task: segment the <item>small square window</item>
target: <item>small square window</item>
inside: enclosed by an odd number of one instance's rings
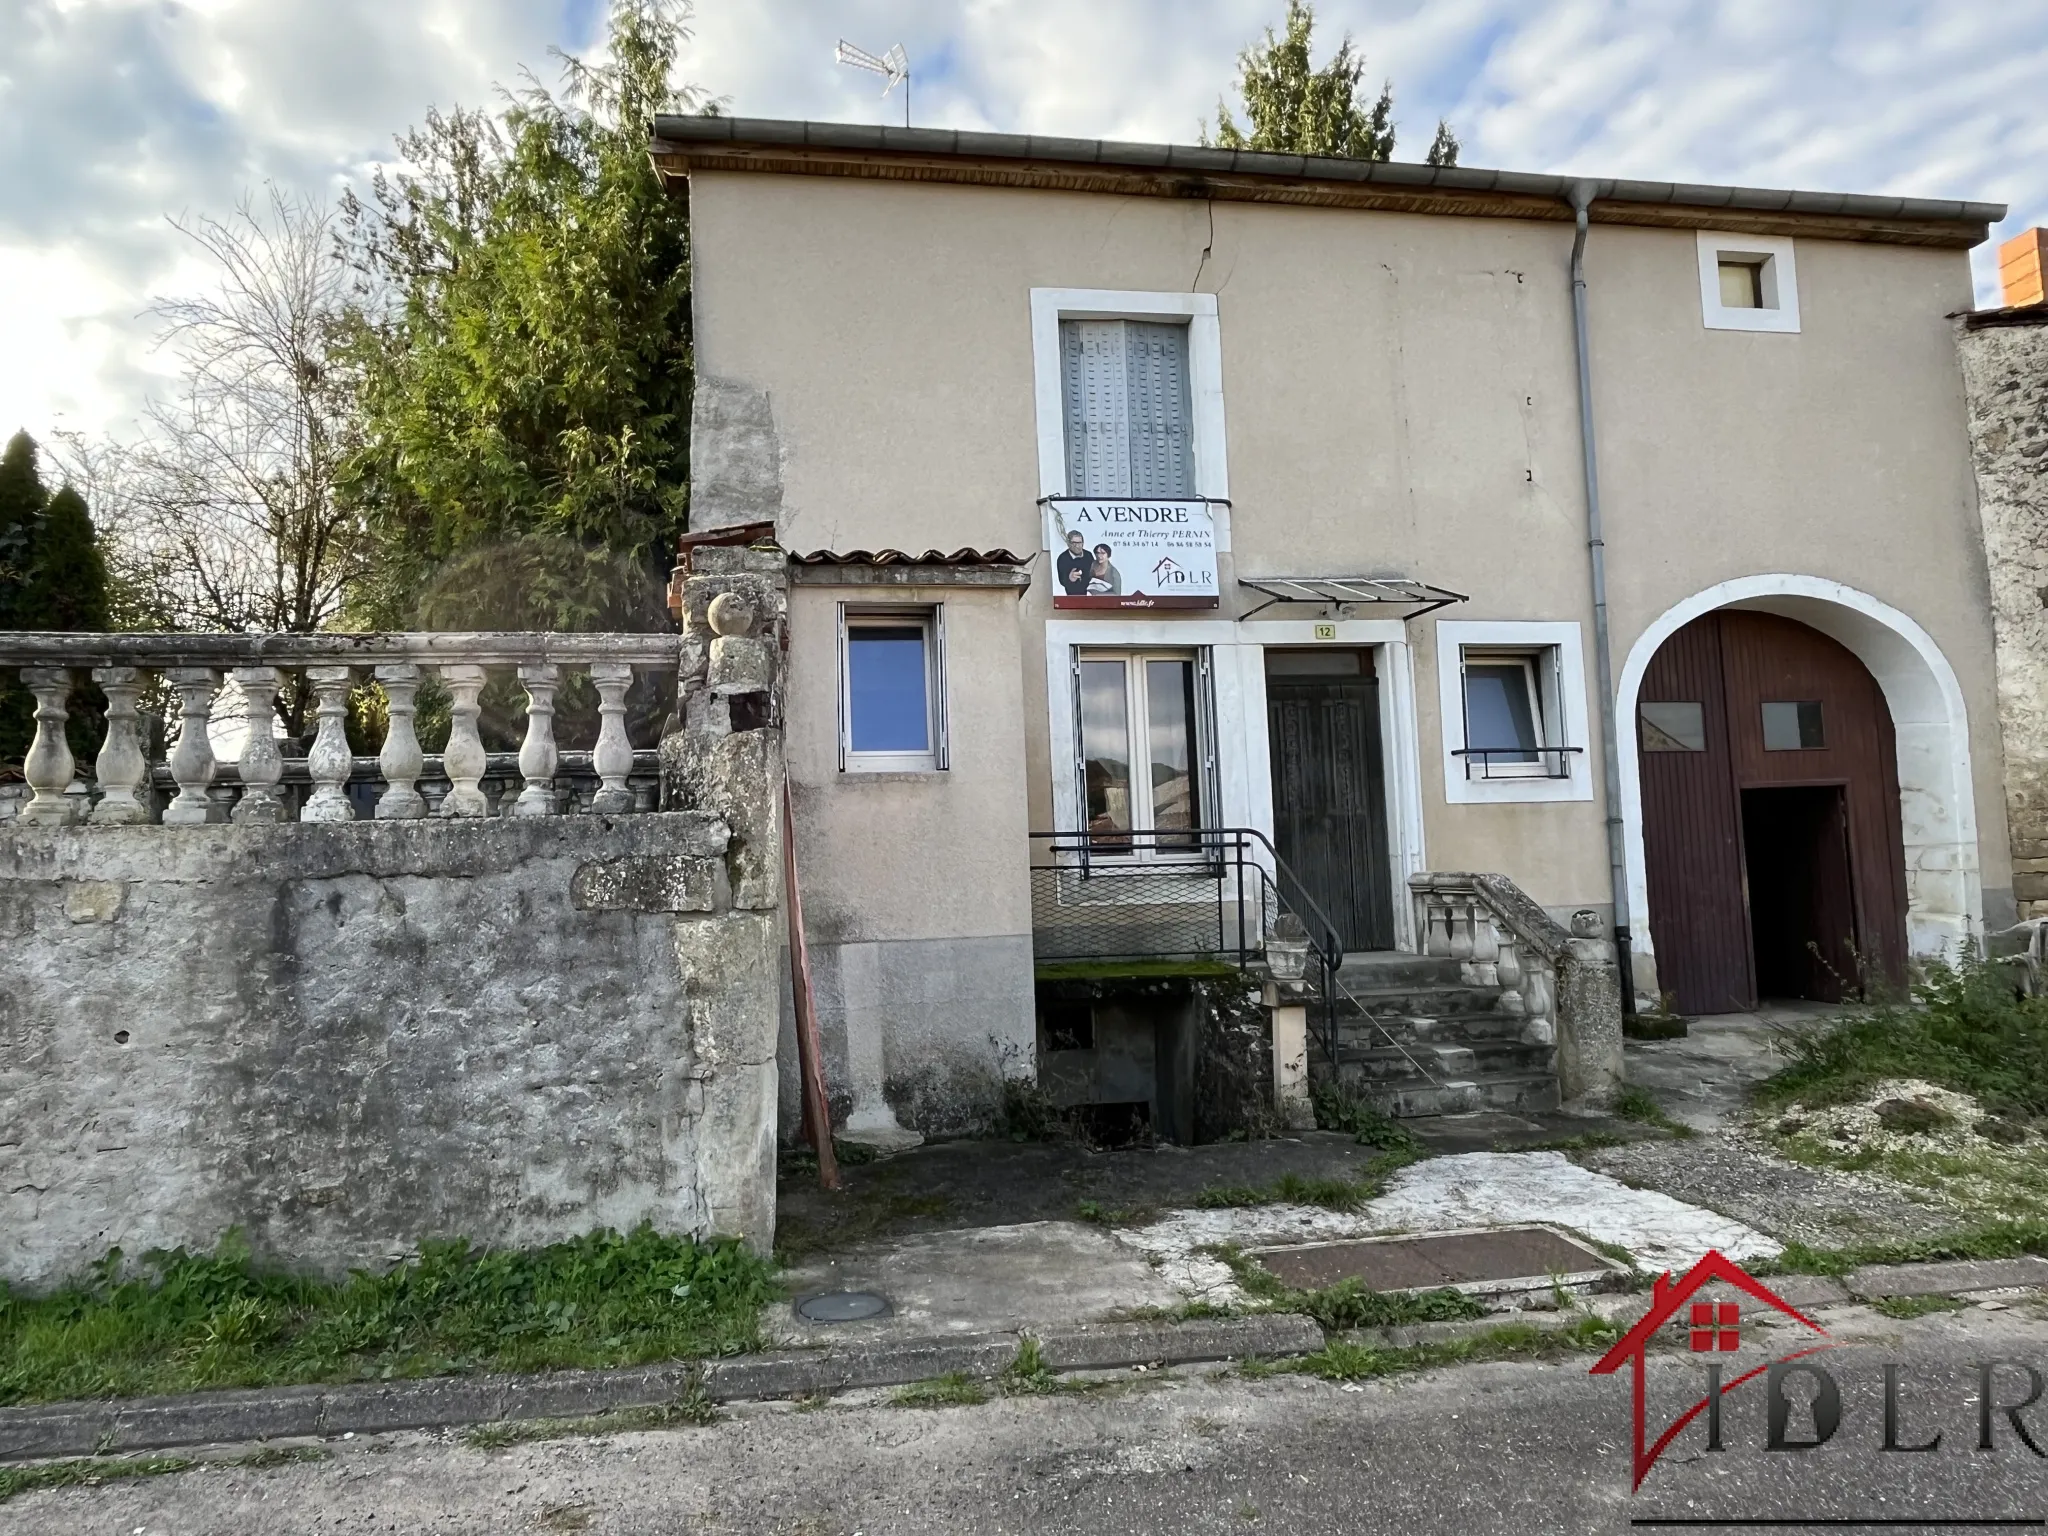
[[[1779,237],[1701,232],[1696,236],[1703,322],[1708,330],[1740,330],[1796,333],[1800,330],[1799,305],[1792,239]]]
[[[1825,748],[1822,705],[1817,701],[1766,701],[1761,704],[1763,743],[1766,751],[1816,750]]]
[[[944,767],[943,720],[937,610],[881,611],[844,611],[842,622],[841,766],[848,771],[930,771]]]
[[[1640,740],[1642,750],[1649,752],[1704,752],[1706,748],[1703,705],[1699,702],[1682,701],[1678,702],[1644,702],[1639,706]]]
[[[1723,256],[1718,263],[1722,307],[1757,309],[1766,308],[1763,275],[1766,262]]]

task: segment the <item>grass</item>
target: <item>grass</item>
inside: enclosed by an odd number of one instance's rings
[[[1288,1287],[1235,1244],[1218,1244],[1196,1249],[1227,1264],[1241,1290],[1270,1310],[1306,1314],[1327,1329],[1344,1330],[1474,1318],[1486,1315],[1486,1308],[1467,1294],[1448,1288],[1424,1292],[1376,1292],[1350,1277],[1322,1289],[1301,1290]]]
[[[1040,964],[1035,967],[1035,980],[1041,982],[1066,981],[1169,979],[1181,978],[1200,979],[1236,978],[1241,974],[1237,968],[1225,962],[1211,960],[1133,959],[1112,961],[1059,961]]]
[[[1239,1373],[1249,1376],[1268,1376],[1281,1371],[1295,1371],[1338,1382],[1355,1382],[1445,1366],[1506,1359],[1557,1358],[1564,1355],[1607,1348],[1621,1335],[1618,1326],[1589,1312],[1563,1329],[1541,1329],[1528,1324],[1509,1324],[1461,1339],[1402,1348],[1383,1348],[1344,1339],[1332,1340],[1323,1350],[1282,1362],[1244,1362]]]
[[[0,1404],[220,1388],[417,1377],[462,1372],[594,1368],[738,1353],[759,1347],[758,1310],[781,1294],[770,1265],[737,1243],[664,1236],[645,1226],[623,1236],[609,1230],[531,1250],[477,1250],[460,1241],[423,1243],[419,1256],[379,1275],[359,1271],[335,1283],[258,1266],[238,1234],[230,1233],[212,1253],[152,1252],[131,1268],[115,1249],[81,1280],[50,1295],[32,1298],[0,1288]]]
[[[1305,1176],[1288,1172],[1269,1186],[1211,1186],[1196,1194],[1193,1205],[1204,1210],[1282,1204],[1312,1205],[1339,1211],[1352,1211],[1384,1190],[1384,1179],[1371,1177],[1383,1160],[1376,1160],[1367,1177],[1357,1181],[1334,1176]]]
[[[1647,1090],[1635,1085],[1624,1089],[1616,1095],[1611,1107],[1617,1117],[1658,1128],[1677,1139],[1692,1139],[1696,1134],[1692,1128],[1670,1118]]]
[[[153,1455],[144,1457],[113,1459],[98,1458],[67,1460],[15,1466],[0,1466],[0,1504],[25,1492],[77,1486],[101,1486],[106,1482],[181,1472],[202,1464],[202,1457]],[[321,1447],[269,1447],[238,1458],[205,1460],[205,1465],[256,1468],[324,1460],[331,1454]]]
[[[891,1396],[891,1402],[898,1406],[925,1408],[978,1405],[988,1401],[989,1393],[984,1382],[963,1372],[953,1372],[897,1389]]]
[[[1939,1295],[1887,1296],[1875,1298],[1871,1303],[1872,1308],[1885,1317],[1897,1320],[1910,1320],[1938,1313],[1963,1310],[1967,1304],[1952,1297]]]
[[[2048,1222],[2034,1220],[1993,1222],[1937,1238],[1821,1249],[1796,1242],[1788,1243],[1778,1258],[1747,1266],[1755,1274],[1810,1274],[1841,1276],[1863,1266],[1961,1260],[1990,1260],[2035,1255],[2048,1256]]]
[[[507,1420],[477,1425],[463,1433],[464,1443],[479,1449],[499,1449],[520,1443],[581,1436],[598,1436],[630,1431],[675,1427],[679,1425],[706,1426],[720,1422],[724,1417],[697,1381],[669,1403],[637,1408],[620,1409],[586,1417]]]
[[[1318,1129],[1351,1134],[1358,1143],[1400,1156],[1405,1162],[1419,1160],[1429,1155],[1426,1145],[1410,1131],[1369,1101],[1337,1085],[1312,1088],[1312,1103]]]
[[[1976,1097],[1991,1114],[2025,1121],[2048,1116],[2048,998],[2018,998],[2007,969],[1966,955],[1953,963],[1938,961],[1927,963],[1907,1000],[1877,1003],[1842,1015],[1820,1030],[1791,1037],[1782,1044],[1789,1065],[1757,1087],[1759,1100],[1767,1105],[1796,1101],[1812,1106],[1858,1101],[1884,1079],[1918,1079]]]
[[[1497,1142],[1494,1151],[1511,1153],[1540,1151],[1577,1152],[1599,1150],[1628,1145],[1632,1138],[1611,1132],[1590,1132],[1568,1136],[1551,1138],[1530,1142]]]

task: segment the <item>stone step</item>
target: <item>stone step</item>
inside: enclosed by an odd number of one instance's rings
[[[1500,989],[1460,985],[1354,988],[1336,993],[1334,999],[1339,1015],[1360,1013],[1438,1016],[1466,1013],[1483,1013],[1497,1006]]]
[[[1527,1023],[1524,1015],[1495,1012],[1430,1016],[1373,1014],[1370,1018],[1339,1013],[1337,1023],[1339,1040],[1382,1038],[1389,1033],[1397,1039],[1433,1044],[1458,1044],[1521,1039]]]
[[[1405,1043],[1405,1049],[1383,1043],[1369,1046],[1339,1046],[1338,1065],[1342,1072],[1375,1082],[1397,1082],[1408,1077],[1443,1078],[1506,1073],[1515,1075],[1551,1071],[1554,1066],[1554,1050],[1550,1046],[1513,1042],[1493,1042],[1474,1047],[1428,1047]]]
[[[1434,1084],[1420,1079],[1394,1084],[1343,1077],[1346,1086],[1390,1115],[1400,1118],[1469,1113],[1479,1110],[1537,1112],[1557,1109],[1560,1097],[1554,1073],[1488,1073]]]

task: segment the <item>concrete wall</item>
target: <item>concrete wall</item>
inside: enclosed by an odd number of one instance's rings
[[[788,768],[795,811],[798,865],[830,1083],[883,1093],[901,1125],[928,1134],[984,1125],[1000,1104],[1002,1076],[1030,1075],[1034,1054],[1025,730],[1018,592],[1012,587],[815,585],[809,570],[790,596]],[[841,773],[838,754],[838,610],[842,605],[943,607],[946,644],[948,767],[931,773]],[[859,1061],[879,1059],[882,1082],[854,1084]],[[795,1078],[785,1073],[785,1103],[794,1114]]]
[[[705,813],[197,828],[8,829],[0,848],[0,1278],[36,1286],[62,1279],[107,1250],[207,1244],[239,1225],[261,1255],[329,1273],[389,1261],[424,1237],[459,1236],[490,1244],[543,1244],[603,1225],[743,1235],[765,1251],[773,1236],[777,913],[731,909],[727,824]]]
[[[2048,917],[2048,308],[2043,308],[2025,324],[1958,328],[1957,341],[1967,393],[1984,543],[1989,559],[2013,878],[2016,918]]]
[[[754,459],[732,481],[734,515],[771,506],[790,548],[1040,546],[1029,292],[1034,286],[1215,293],[1218,299],[1234,551],[1219,560],[1226,620],[1262,599],[1241,596],[1234,576],[1399,571],[1472,595],[1445,618],[1578,621],[1593,675],[1565,224],[705,171],[692,177],[698,357]],[[1598,224],[1587,255],[1616,664],[1676,606],[1731,579],[1795,577],[1835,583],[1918,626],[1954,675],[1957,716],[1937,724],[1963,779],[1929,814],[1979,829],[1938,854],[1970,865],[1929,900],[1965,906],[2010,885],[1999,784],[1991,628],[1958,376],[1945,315],[1971,302],[1965,253],[1815,238],[1796,242],[1802,332],[1758,335],[1703,326],[1695,233]],[[1451,806],[1443,790],[1432,622],[1409,625],[1417,713],[1412,806],[1427,867],[1503,871],[1551,910],[1610,909],[1601,801]],[[1053,615],[1042,579],[1025,598],[1024,696],[1033,819],[1048,824],[1056,740],[1045,697],[1042,623]],[[1976,919],[1971,911],[1943,911],[1927,933]],[[1274,635],[1277,609],[1240,627]]]

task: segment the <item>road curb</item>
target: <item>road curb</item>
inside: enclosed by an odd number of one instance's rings
[[[955,1372],[984,1377],[997,1375],[1015,1359],[1023,1333],[994,1332],[765,1353],[703,1362],[596,1371],[565,1371],[519,1376],[443,1377],[391,1382],[211,1392],[156,1398],[46,1404],[0,1409],[0,1461],[86,1455],[216,1443],[463,1426],[508,1420],[581,1417],[671,1403],[697,1386],[714,1402],[808,1396],[858,1388],[902,1385]],[[1289,1313],[1178,1323],[1113,1323],[1031,1331],[1048,1366],[1058,1371],[1193,1363],[1309,1352],[1323,1347],[1324,1333],[1312,1320]]]

